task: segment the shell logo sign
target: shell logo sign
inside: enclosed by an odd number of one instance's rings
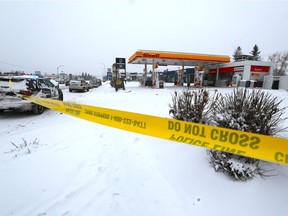
[[[160,54],[158,53],[143,53],[143,58],[160,58]]]

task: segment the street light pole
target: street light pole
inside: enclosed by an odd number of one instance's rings
[[[60,82],[59,68],[65,65],[61,65],[57,67],[57,74],[58,82]]]
[[[102,79],[103,77],[104,76],[107,75],[105,74],[106,72],[106,65],[104,63],[100,63],[102,66],[103,64],[104,70],[104,74],[103,76],[103,72],[102,74]]]

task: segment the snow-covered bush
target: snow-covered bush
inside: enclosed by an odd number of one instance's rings
[[[213,94],[213,96],[209,96],[209,91],[204,89],[199,90],[195,91],[184,90],[182,93],[174,92],[174,95],[172,95],[172,104],[169,104],[170,109],[169,112],[173,117],[174,119],[197,123],[205,124],[209,124],[209,123],[211,119],[212,109],[214,106],[210,103],[212,103],[217,100],[217,98],[219,94]],[[215,98],[212,101],[211,98]]]
[[[214,115],[212,115],[214,125],[221,127],[272,136],[284,129],[279,127],[279,123],[284,119],[281,118],[284,113],[284,108],[280,108],[280,104],[282,101],[277,99],[277,97],[273,97],[270,93],[266,93],[260,90],[250,90],[241,88],[237,88],[230,94],[221,97],[221,100],[215,101],[214,106]],[[230,175],[236,180],[246,180],[252,178],[257,174],[258,175],[264,176],[265,170],[259,167],[259,160],[255,159],[212,150],[208,150],[210,162],[214,167],[216,171],[220,170]]]
[[[254,160],[254,162],[252,163],[248,163],[245,157],[235,157],[235,155],[213,150],[207,150],[207,152],[209,156],[210,161],[213,165],[214,168],[216,172],[221,171],[229,176],[233,179],[239,181],[237,180],[245,181],[254,177],[258,175],[259,176],[264,177],[273,176],[273,174],[265,174],[272,171],[273,170],[267,170],[263,168],[259,165],[260,160]]]
[[[269,93],[259,90],[250,90],[243,88],[236,88],[231,94],[223,95],[217,93],[209,95],[209,91],[203,89],[196,91],[189,91],[187,90],[180,93],[175,92],[172,96],[172,104],[168,104],[170,108],[169,112],[175,119],[190,122],[213,125],[226,128],[238,130],[272,136],[286,128],[279,128],[279,123],[285,118],[282,118],[285,108],[279,108],[282,101],[274,97]],[[245,181],[256,176],[272,176],[266,174],[268,171],[259,166],[259,160],[255,159],[214,150],[207,150],[209,157],[209,161],[216,171],[222,171],[232,177],[233,179]]]
[[[214,113],[213,118],[215,125],[221,127],[239,130],[249,132],[272,136],[284,129],[279,128],[279,124],[283,119],[280,118],[284,113],[285,108],[280,108],[280,104],[282,101],[277,99],[277,97],[274,97],[269,93],[259,90],[251,90],[244,88],[237,88],[230,94],[222,96],[221,100],[215,101]]]

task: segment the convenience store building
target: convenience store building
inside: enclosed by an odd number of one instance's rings
[[[212,83],[216,86],[225,86],[229,85],[229,83],[233,81],[233,77],[238,76],[240,76],[238,80],[247,81],[256,81],[256,83],[258,87],[262,87],[263,85],[264,77],[273,73],[273,66],[271,62],[254,61],[248,60],[243,60],[245,61],[235,62],[231,62],[219,65],[217,66],[219,67],[213,67],[213,66],[207,69],[208,74],[207,77],[208,82]]]

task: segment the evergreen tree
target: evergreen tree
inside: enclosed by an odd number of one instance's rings
[[[234,50],[233,59],[234,61],[238,61],[236,60],[238,59],[241,54],[242,56],[242,50],[240,46],[239,45],[235,51]]]
[[[258,61],[262,60],[261,59],[260,52],[258,47],[256,43],[255,46],[254,46],[252,51],[249,53],[252,54],[253,58],[253,60]]]

